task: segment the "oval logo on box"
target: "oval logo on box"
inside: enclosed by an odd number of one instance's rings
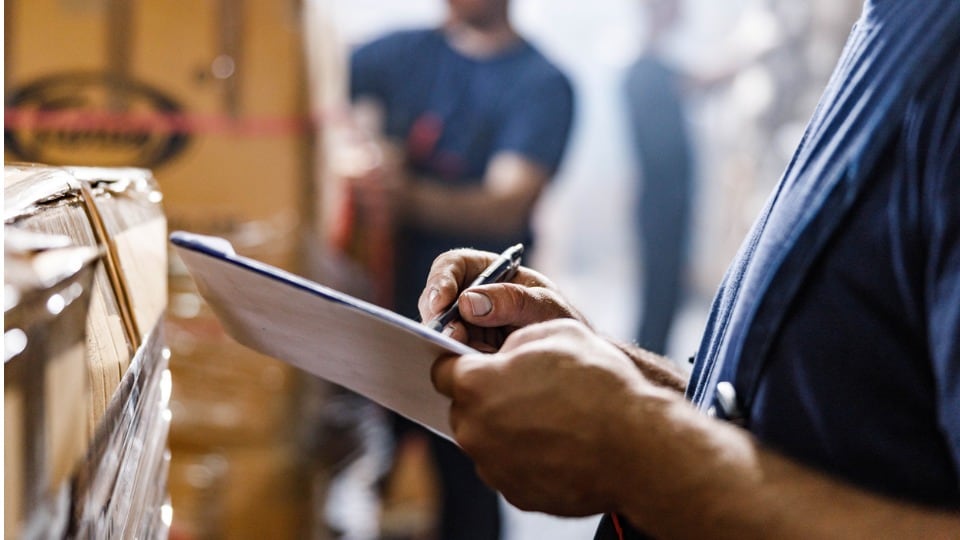
[[[102,73],[71,73],[45,77],[13,91],[9,96],[5,113],[5,140],[7,150],[18,159],[55,165],[114,166],[156,167],[172,159],[184,150],[189,140],[188,128],[179,104],[156,89],[139,82],[110,76]]]

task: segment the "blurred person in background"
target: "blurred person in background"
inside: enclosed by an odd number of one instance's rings
[[[635,236],[642,269],[638,288],[641,298],[635,341],[645,349],[661,354],[667,353],[673,324],[690,288],[689,280],[690,248],[693,223],[692,215],[697,193],[698,154],[695,134],[688,118],[688,102],[733,81],[749,67],[763,61],[775,48],[775,43],[759,43],[737,49],[708,67],[682,67],[672,58],[669,42],[683,21],[683,0],[640,0],[647,22],[645,42],[637,58],[625,71],[623,86],[632,153],[638,166],[639,175],[634,206]]]
[[[459,293],[497,255],[473,250],[451,250],[435,261],[419,301],[422,318],[431,319],[459,295],[461,320],[447,327],[452,337],[493,353],[441,357],[431,373],[437,390],[451,398],[450,423],[456,440],[475,460],[480,476],[519,508],[575,517],[605,512],[596,538],[960,538],[960,4],[953,0],[868,0],[792,159],[718,289],[689,382],[669,360],[637,347],[613,342],[594,329],[545,277],[524,267],[509,283],[487,285]]]
[[[643,4],[648,18],[647,40],[640,55],[627,70],[624,85],[633,154],[639,164],[640,180],[635,207],[636,235],[642,268],[640,275],[641,309],[635,339],[640,346],[660,354],[666,353],[670,330],[685,289],[687,252],[691,227],[690,218],[694,186],[694,150],[685,116],[684,95],[691,80],[667,61],[663,49],[664,41],[681,19],[679,0],[644,0]]]
[[[560,165],[572,124],[574,101],[572,85],[566,76],[514,29],[509,18],[509,0],[448,0],[448,15],[441,27],[398,31],[364,44],[352,53],[350,65],[350,96],[378,148],[378,165],[351,180],[359,201],[389,220],[393,245],[393,310],[417,319],[417,299],[433,258],[445,250],[466,245],[496,251],[521,241],[529,250],[532,244],[531,215],[538,198]],[[397,437],[428,435],[441,485],[439,539],[498,539],[501,527],[497,494],[477,479],[472,462],[456,446],[396,416]]]

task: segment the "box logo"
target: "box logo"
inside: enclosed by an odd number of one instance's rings
[[[57,165],[121,166],[154,168],[174,158],[184,150],[190,140],[189,129],[180,105],[157,89],[139,82],[102,73],[67,73],[42,78],[13,91],[9,96],[5,113],[5,139],[7,151],[20,160]]]

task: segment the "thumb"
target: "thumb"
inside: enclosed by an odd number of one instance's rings
[[[464,291],[459,300],[461,317],[466,321],[479,327],[494,327],[509,326],[520,327],[557,318],[578,318],[576,312],[565,303],[554,291],[541,287],[531,287],[508,283],[499,283],[474,287]]]

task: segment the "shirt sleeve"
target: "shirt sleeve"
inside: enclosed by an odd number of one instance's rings
[[[371,97],[382,101],[390,94],[386,84],[390,79],[389,75],[394,65],[392,61],[396,47],[397,36],[391,35],[367,43],[356,48],[350,55],[349,84],[351,101],[361,97]]]
[[[944,71],[944,82],[930,100],[931,114],[926,115],[926,128],[918,131],[917,158],[923,165],[927,227],[930,238],[927,265],[928,286],[926,291],[927,307],[928,346],[931,352],[933,373],[936,383],[939,421],[951,450],[957,470],[960,470],[960,61],[953,60]]]
[[[574,97],[572,85],[564,74],[557,71],[548,76],[524,84],[510,106],[506,118],[506,123],[497,140],[496,150],[516,152],[546,168],[549,174],[553,175],[560,166],[569,137],[573,120],[574,108]]]

